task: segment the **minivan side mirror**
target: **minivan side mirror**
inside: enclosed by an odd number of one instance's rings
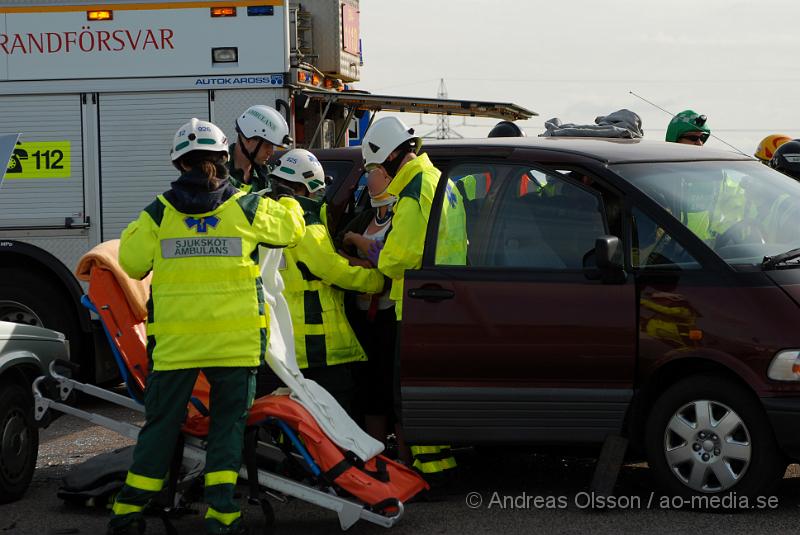
[[[599,236],[595,241],[595,247],[584,256],[584,266],[586,277],[590,280],[601,280],[606,284],[620,284],[625,282],[626,278],[626,274],[624,270],[624,259],[621,241],[618,237],[611,235]]]
[[[622,246],[618,237],[610,235],[605,235],[597,238],[595,242],[595,251],[597,267],[603,271],[610,270],[621,270],[623,266]]]

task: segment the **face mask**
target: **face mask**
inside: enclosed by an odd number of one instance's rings
[[[398,148],[398,154],[393,160],[384,162],[382,166],[385,170],[388,176],[393,179],[397,174],[404,158],[411,152],[411,147],[407,145]]]
[[[316,201],[320,201],[324,199],[325,197],[325,188],[320,188],[322,189],[317,190],[314,192],[310,193],[309,198]]]

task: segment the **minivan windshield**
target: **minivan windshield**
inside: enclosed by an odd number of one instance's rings
[[[736,266],[762,265],[765,259],[800,248],[800,183],[756,161],[708,161],[704,162],[674,162],[619,164],[611,168],[663,207],[730,264]]]

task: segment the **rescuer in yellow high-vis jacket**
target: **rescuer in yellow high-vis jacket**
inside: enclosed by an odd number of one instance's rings
[[[386,192],[398,198],[392,224],[392,230],[382,249],[376,247],[370,259],[381,272],[392,279],[391,298],[395,301],[398,320],[402,318],[403,282],[405,270],[421,268],[422,258],[428,223],[436,190],[441,174],[426,154],[417,155],[422,141],[396,117],[384,117],[375,122],[366,135],[362,149],[366,168],[370,170],[381,165],[392,179]],[[465,265],[467,244],[465,216],[463,198],[451,180],[447,180],[438,231],[435,259],[437,265]]]
[[[391,298],[395,301],[398,320],[402,318],[403,280],[406,269],[420,269],[428,223],[434,196],[441,172],[435,168],[426,153],[412,159],[402,167],[392,181],[387,191],[398,198],[392,225],[392,230],[379,254],[378,269],[392,279]],[[463,200],[452,182],[448,180],[439,227],[435,259],[437,265],[466,265],[466,223]]]
[[[305,376],[314,380],[330,392],[345,410],[352,413],[355,385],[351,363],[363,361],[367,358],[346,317],[344,306],[344,290],[376,295],[384,290],[385,278],[378,270],[350,265],[347,259],[337,253],[322,217],[323,204],[317,200],[324,187],[324,172],[322,166],[313,154],[303,149],[295,149],[283,154],[272,170],[272,176],[278,187],[292,192],[303,209],[307,232],[297,246],[284,252],[286,262],[281,272],[285,286],[284,292],[292,317],[297,361]]]
[[[421,146],[421,139],[397,117],[385,117],[376,121],[364,135],[362,153],[367,171],[381,166],[392,179],[386,192],[398,198],[392,222],[392,228],[382,248],[377,241],[370,249],[370,261],[383,273],[392,279],[391,299],[395,301],[398,322],[402,317],[404,271],[421,268],[428,223],[441,173],[432,163],[426,154],[417,155]],[[451,181],[446,182],[436,243],[435,261],[437,265],[465,265],[467,250],[466,220],[462,196]],[[450,452],[450,446],[417,446],[410,447],[414,460],[414,467],[427,475],[437,474],[456,467],[456,463]]]
[[[126,533],[135,527],[143,532],[143,509],[163,487],[188,402],[200,370],[210,382],[210,425],[205,471],[206,499],[209,504],[205,520],[208,533],[242,533],[241,514],[233,493],[240,467],[246,414],[254,399],[256,368],[262,362],[267,345],[269,320],[263,297],[257,259],[258,244],[282,247],[297,245],[306,230],[299,204],[289,197],[276,201],[242,193],[226,181],[227,140],[219,127],[193,118],[176,133],[172,149],[172,161],[182,174],[167,193],[159,196],[123,231],[119,252],[120,264],[129,276],[140,279],[153,271],[147,326],[148,346],[151,368],[144,395],[146,422],[138,437],[133,463],[114,504],[108,533]]]

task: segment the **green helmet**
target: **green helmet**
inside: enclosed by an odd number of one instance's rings
[[[705,115],[699,114],[692,110],[684,110],[676,115],[669,123],[666,134],[666,142],[677,142],[684,135],[691,132],[700,132],[704,133],[703,140],[705,142],[711,134],[711,130],[706,123],[707,119]]]

